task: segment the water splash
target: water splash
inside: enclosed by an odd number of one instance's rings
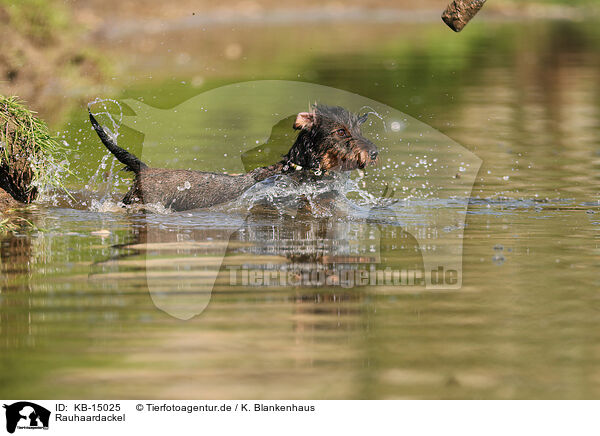
[[[249,210],[257,206],[264,206],[273,208],[281,215],[295,216],[300,209],[310,210],[314,216],[323,217],[337,215],[341,212],[350,217],[356,217],[365,216],[371,208],[387,205],[397,200],[376,197],[360,186],[360,178],[354,179],[345,173],[338,173],[329,178],[302,183],[287,175],[276,175],[256,184],[245,192],[237,199],[225,205],[216,207],[220,210]]]
[[[100,115],[106,116],[110,121],[112,125],[112,130],[108,128],[103,125],[106,132],[112,140],[116,142],[119,134],[118,131],[122,123],[123,119],[123,112],[121,104],[117,100],[96,98],[96,99],[88,103],[88,108],[92,113],[96,117]],[[118,108],[119,112],[118,121],[114,119],[111,112],[107,106],[107,102],[115,104]],[[101,105],[103,110],[98,112],[93,111],[92,108],[97,105]]]
[[[367,109],[369,110],[365,113],[371,115],[375,115],[382,123],[385,132],[387,132],[387,125],[386,125],[384,117],[377,112],[376,110],[369,106],[365,105],[360,108],[359,112],[363,112],[363,109]]]
[[[118,188],[121,180],[117,177],[116,160],[112,159],[109,167],[107,162],[113,155],[107,150],[95,172],[85,185],[85,189],[100,197],[100,202],[105,200],[112,201],[110,197],[112,192]],[[105,122],[100,123],[110,138],[116,143],[118,143],[119,129],[122,124],[123,116],[123,110],[121,105],[118,101],[111,99],[102,99],[98,98],[88,103],[88,108],[97,119],[100,115],[111,123],[112,129],[107,127]],[[107,103],[114,104],[118,109],[118,115],[117,120],[114,116]],[[92,109],[100,105],[102,110],[98,112]]]

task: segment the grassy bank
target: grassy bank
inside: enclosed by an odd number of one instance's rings
[[[39,193],[47,188],[62,188],[60,176],[64,159],[63,149],[56,139],[51,136],[45,123],[39,119],[30,111],[23,106],[16,97],[4,97],[0,95],[0,235],[6,233],[34,227],[31,222],[15,213],[11,213],[11,209],[18,209],[31,202],[37,197]]]
[[[49,133],[46,124],[35,116],[32,112],[24,107],[16,97],[6,97],[0,96],[0,186],[20,202],[29,203],[35,199],[40,190],[49,187],[60,187],[59,175],[60,163],[62,159],[62,147]]]

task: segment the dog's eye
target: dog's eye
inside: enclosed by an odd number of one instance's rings
[[[347,131],[344,129],[339,129],[335,132],[341,137],[346,137],[347,135]]]

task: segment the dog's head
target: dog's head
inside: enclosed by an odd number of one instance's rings
[[[316,104],[311,112],[302,112],[298,114],[293,128],[300,130],[296,141],[285,157],[290,163],[300,167],[317,171],[329,171],[333,170],[348,171],[356,169],[361,169],[377,161],[378,151],[376,146],[362,135],[361,126],[367,119],[368,114],[358,115],[350,112],[339,106],[332,107],[320,104]]]

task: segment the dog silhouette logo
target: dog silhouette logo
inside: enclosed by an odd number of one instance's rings
[[[6,409],[6,428],[9,433],[14,433],[16,429],[48,429],[51,412],[43,407],[31,402],[22,401],[7,405],[2,406]]]
[[[369,256],[345,256],[351,270],[367,259],[373,268],[380,263],[381,229],[403,239],[389,248],[398,251],[413,247],[420,252],[419,263],[413,267],[423,276],[422,284],[428,289],[461,289],[463,234],[471,192],[482,161],[479,157],[434,128],[390,106],[344,90],[303,82],[267,80],[237,83],[207,90],[170,108],[151,107],[141,99],[128,99],[105,106],[105,100],[92,101],[90,111],[107,130],[101,132],[151,167],[186,171],[199,169],[213,172],[220,183],[205,191],[206,197],[217,197],[227,190],[223,186],[241,175],[275,164],[292,149],[303,121],[311,120],[315,102],[346,109],[350,114],[371,114],[361,125],[361,135],[377,147],[379,165],[364,165],[364,170],[347,172],[344,184],[333,189],[330,181],[317,179],[308,188],[278,174],[251,185],[230,184],[226,187],[241,187],[238,197],[213,216],[205,210],[183,211],[144,215],[145,227],[128,246],[144,258],[147,289],[156,307],[177,319],[188,320],[202,313],[210,302],[213,288],[218,285],[231,238],[242,229],[236,238],[253,238],[254,230],[244,228],[255,206],[274,205],[279,216],[295,219],[304,206],[297,198],[302,197],[313,202],[315,215],[322,209],[325,216],[335,190],[344,194],[336,197],[348,211],[340,219],[353,213],[352,222],[379,223],[363,245]],[[332,232],[321,236],[333,243],[324,259],[339,259],[340,253],[363,249],[351,242],[350,223],[328,227]],[[171,191],[176,199],[189,193],[193,180],[181,179]],[[180,232],[171,225],[173,215],[191,224],[190,232]],[[129,137],[143,138],[134,144],[117,137],[119,126],[136,133]],[[155,186],[151,182],[140,189],[141,198],[156,198]],[[309,158],[307,164],[303,161],[293,162],[295,171],[313,169]],[[233,242],[243,244],[263,243],[270,235],[260,235],[258,239]],[[339,158],[339,152],[326,155],[328,159]],[[168,261],[176,252],[177,262]],[[273,244],[283,243],[279,237]],[[279,271],[288,274],[283,266]],[[171,216],[163,222],[162,216]]]

